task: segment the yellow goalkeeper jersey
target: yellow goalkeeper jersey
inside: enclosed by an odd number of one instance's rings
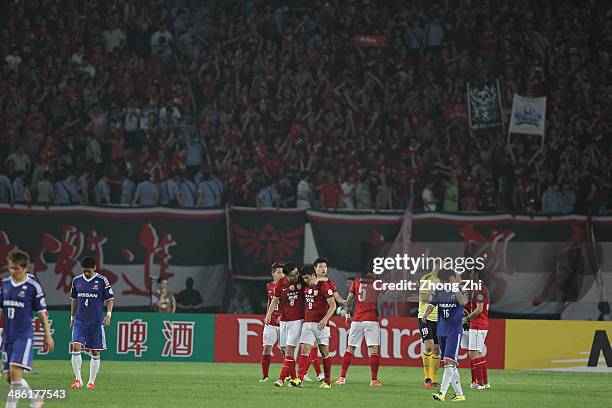
[[[420,278],[419,286],[419,294],[429,294],[433,291],[431,289],[421,290],[423,280],[424,281],[429,281],[432,283],[439,283],[440,281],[438,277],[432,277],[431,271]],[[418,318],[422,318],[424,314],[428,304],[428,302],[420,301],[419,302]],[[438,308],[436,305],[433,310],[428,317],[427,320],[437,322],[438,320]]]

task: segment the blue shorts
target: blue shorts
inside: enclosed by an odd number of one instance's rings
[[[457,334],[448,336],[438,336],[440,351],[442,358],[448,358],[458,362],[458,357],[460,346],[461,341],[462,333]]]
[[[20,337],[14,339],[9,343],[4,343],[2,348],[3,372],[8,371],[11,364],[23,368],[29,372],[31,369],[33,357],[33,339],[29,337]]]
[[[93,350],[106,350],[106,341],[104,327],[102,324],[98,325],[90,326],[85,325],[81,322],[75,320],[72,333],[72,342],[81,344],[84,347]]]

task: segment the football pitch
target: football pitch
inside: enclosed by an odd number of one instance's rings
[[[266,383],[259,383],[260,367],[254,364],[242,364],[102,361],[95,390],[69,390],[73,378],[70,361],[61,361],[35,361],[35,373],[25,376],[32,389],[68,389],[66,401],[47,401],[44,407],[224,407],[296,407],[319,406],[342,407],[379,407],[383,408],[435,406],[442,404],[456,404],[449,399],[445,402],[436,402],[431,398],[432,391],[422,388],[422,369],[399,367],[380,367],[379,377],[384,384],[382,388],[369,388],[369,366],[352,366],[349,371],[346,385],[326,390],[318,388],[319,383],[306,383],[305,388],[277,388],[272,386],[272,378]],[[610,389],[611,374],[531,371],[490,370],[491,389],[476,391],[466,389],[470,381],[470,370],[459,370],[467,401],[461,404],[477,407],[576,407],[580,406],[599,407],[611,407]],[[83,378],[87,380],[89,372],[88,358],[84,357]],[[272,364],[270,371],[273,377],[279,374],[280,366]],[[333,366],[332,379],[337,378],[341,367]],[[452,386],[446,396],[453,396]],[[22,401],[18,407],[30,406]],[[6,395],[6,385],[1,390]],[[312,367],[309,374],[314,377]]]

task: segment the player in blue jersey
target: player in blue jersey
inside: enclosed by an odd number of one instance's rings
[[[91,357],[90,364],[90,374],[87,389],[93,389],[95,381],[100,365],[100,352],[106,348],[106,342],[104,328],[109,326],[113,307],[113,291],[106,277],[97,273],[95,261],[93,257],[84,257],[81,262],[82,274],[75,277],[72,282],[71,297],[71,320],[70,324],[72,331],[72,354],[71,361],[75,378],[71,388],[81,388],[83,384],[81,374],[82,357],[81,352],[83,347],[89,349]],[[108,312],[103,317],[103,308],[105,304]]]
[[[3,372],[10,386],[6,407],[16,407],[19,399],[15,394],[27,395],[30,390],[29,385],[23,377],[23,372],[31,370],[33,355],[33,339],[32,316],[33,312],[38,312],[45,331],[44,342],[50,351],[54,351],[54,342],[50,330],[44,294],[40,285],[28,272],[30,268],[30,260],[28,254],[19,250],[10,253],[8,257],[8,264],[10,277],[3,279],[0,292],[0,304],[2,309],[4,324],[2,339]],[[31,405],[35,407],[42,406],[42,400],[31,399]]]
[[[466,401],[462,390],[458,368],[458,356],[463,329],[462,324],[464,313],[464,306],[467,302],[467,295],[460,291],[461,277],[450,270],[445,270],[438,273],[439,280],[445,285],[445,289],[432,292],[422,319],[424,324],[427,318],[437,305],[438,315],[437,336],[441,354],[444,360],[444,372],[440,390],[438,393],[432,395],[435,400],[444,401],[446,393],[451,383],[455,391],[455,395],[451,400],[456,401]]]

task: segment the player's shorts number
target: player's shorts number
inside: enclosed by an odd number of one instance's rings
[[[9,319],[13,319],[15,314],[15,309],[11,307],[9,307],[7,312],[8,316]]]
[[[429,332],[428,328],[427,327],[423,327],[421,330],[423,336],[427,336]]]

